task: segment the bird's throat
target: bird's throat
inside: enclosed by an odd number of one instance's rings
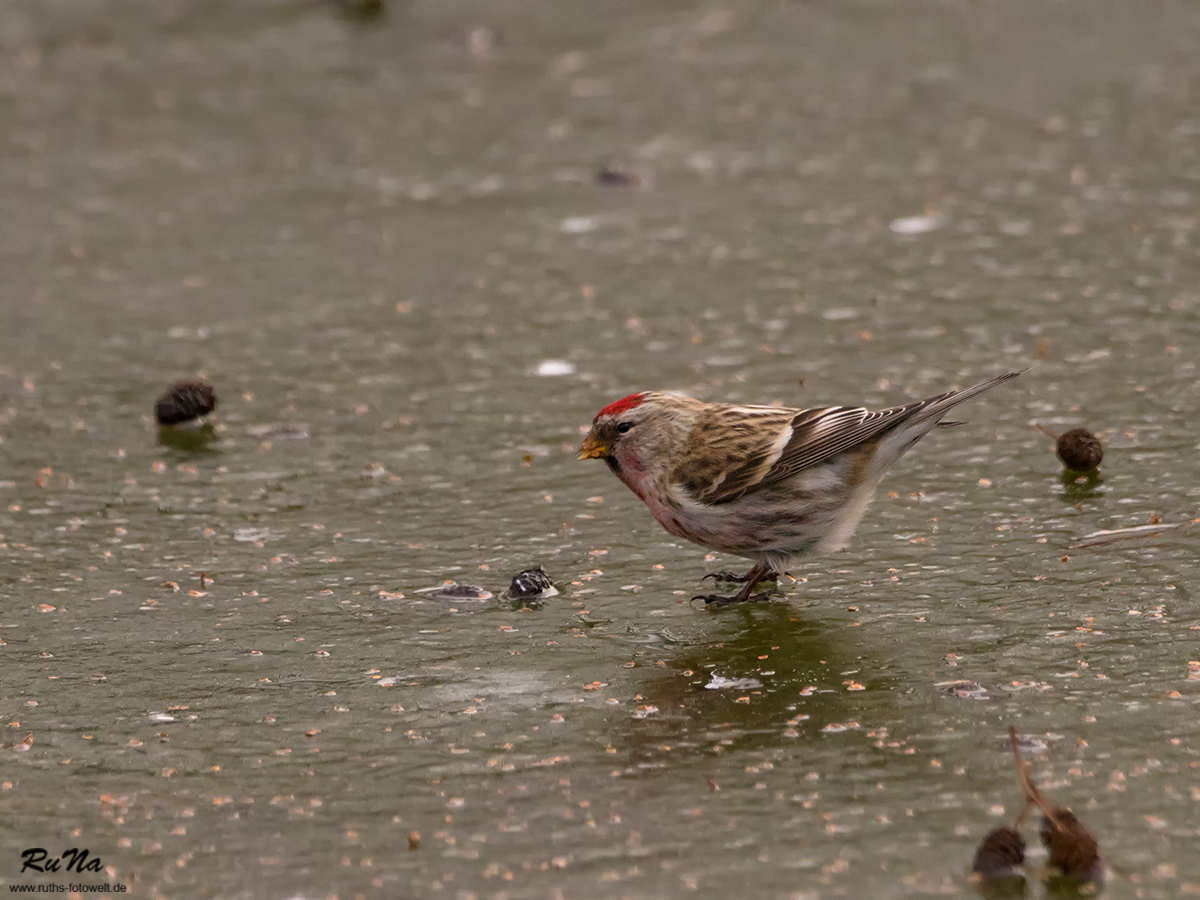
[[[646,471],[636,456],[626,454],[624,462],[615,455],[611,455],[605,458],[606,463],[612,472],[644,502],[648,502],[646,488]]]
[[[631,477],[634,473],[630,472],[628,468],[623,468],[620,463],[615,457],[609,456],[605,460],[611,471],[642,500],[645,501],[645,495],[638,482],[635,478]]]

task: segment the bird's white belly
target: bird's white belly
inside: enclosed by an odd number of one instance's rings
[[[793,555],[808,551],[819,545],[822,549],[844,546],[864,514],[872,496],[875,485],[860,485],[856,490],[849,482],[846,462],[840,459],[828,464],[803,471],[787,481],[755,491],[735,500],[720,504],[702,504],[679,492],[671,505],[662,505],[661,512],[651,505],[652,512],[669,532],[711,549],[758,559],[767,553]]]
[[[873,480],[862,484],[855,488],[848,503],[834,518],[832,529],[818,542],[817,549],[823,552],[836,551],[845,549],[864,515],[874,496],[879,481]]]

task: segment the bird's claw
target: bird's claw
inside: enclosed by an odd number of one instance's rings
[[[749,580],[749,575],[739,575],[735,573],[724,570],[718,572],[705,574],[702,579],[703,580],[710,578],[719,583],[744,583]]]
[[[750,596],[743,599],[738,595],[731,596],[714,594],[704,595],[698,595],[691,597],[692,601],[703,600],[706,607],[719,608],[737,605],[743,603],[763,602],[768,601],[777,592],[773,590],[768,590]]]

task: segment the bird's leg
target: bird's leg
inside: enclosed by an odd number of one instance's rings
[[[754,595],[753,590],[760,582],[774,580],[774,575],[770,568],[758,563],[745,575],[732,580],[744,582],[744,586],[736,595],[730,596],[716,594],[704,595],[698,595],[692,599],[703,599],[706,605],[719,607],[747,602],[768,601],[774,590],[768,590]],[[718,580],[724,580],[718,577],[729,573],[717,573]]]

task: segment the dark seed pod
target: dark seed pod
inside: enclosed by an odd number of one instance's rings
[[[1102,444],[1093,434],[1084,429],[1075,429],[1065,433],[1058,438],[1056,450],[1058,457],[1068,469],[1078,472],[1092,472],[1101,464],[1104,453]]]
[[[1044,813],[1040,829],[1040,835],[1043,845],[1047,848],[1050,864],[1058,869],[1065,875],[1083,882],[1102,881],[1104,872],[1098,842],[1071,811],[1059,806]]]
[[[541,565],[528,569],[517,574],[512,580],[508,593],[509,599],[525,599],[542,596],[548,596],[552,592],[557,593],[552,580],[545,571]]]
[[[971,872],[979,874],[984,880],[997,880],[1019,875],[1019,868],[1023,865],[1025,858],[1025,841],[1013,826],[1003,826],[995,829],[988,833],[977,848]]]
[[[175,385],[156,402],[155,415],[159,424],[167,426],[179,425],[207,415],[214,410],[217,400],[214,389],[208,384],[201,382],[183,382]]]

